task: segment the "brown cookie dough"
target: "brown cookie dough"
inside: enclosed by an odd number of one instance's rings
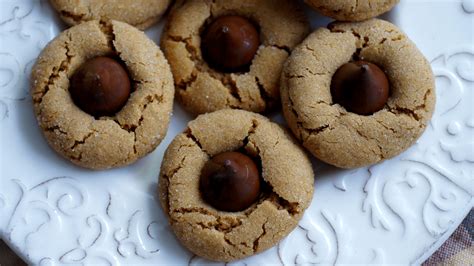
[[[429,63],[412,41],[395,26],[383,20],[374,19],[365,22],[357,23],[335,23],[330,25],[329,29],[323,28],[317,30],[295,49],[288,61],[283,72],[281,90],[284,115],[295,135],[312,154],[323,161],[342,168],[352,168],[371,164],[394,157],[409,147],[420,137],[432,115],[435,103],[435,88],[433,74]],[[388,101],[383,109],[371,115],[359,115],[347,111],[340,105],[333,102],[330,88],[333,75],[340,66],[356,57],[374,63],[384,70],[390,82],[390,94]]]
[[[313,193],[314,176],[310,162],[305,153],[281,127],[260,115],[240,110],[222,110],[216,112],[199,116],[196,120],[190,122],[185,132],[177,136],[168,148],[163,161],[159,181],[159,197],[164,211],[168,216],[171,227],[182,244],[196,254],[205,258],[218,261],[230,261],[246,257],[270,248],[292,231],[310,203]],[[260,197],[258,201],[242,212],[226,212],[218,211],[202,200],[199,187],[200,171],[211,157],[226,151],[235,151],[243,148],[246,154],[261,162],[261,175],[268,188]]]
[[[307,4],[324,15],[328,16],[340,21],[361,21],[376,17],[392,9],[400,0],[359,0],[355,1],[339,0],[304,0]]]
[[[35,113],[39,124],[49,144],[60,154],[77,165],[93,169],[102,169],[127,165],[154,150],[164,137],[167,131],[171,113],[174,93],[172,75],[168,64],[159,48],[144,33],[129,25],[122,22],[112,21],[108,24],[102,24],[97,21],[91,21],[73,27],[65,31],[48,44],[41,54],[32,70],[32,84],[31,91]],[[125,106],[114,117],[101,117],[97,119],[81,110],[73,103],[68,89],[71,76],[88,59],[103,55],[119,57],[126,67],[132,80],[133,91]]]
[[[63,21],[72,26],[86,21],[97,20],[103,21],[114,20],[122,21],[143,30],[157,22],[166,10],[172,0],[84,0],[75,1],[69,0],[50,0],[52,6],[56,9]]]
[[[188,112],[199,114],[229,108],[243,109],[256,112],[262,112],[279,106],[279,79],[283,65],[289,54],[291,49],[301,42],[308,32],[309,25],[307,20],[295,1],[285,0],[219,0],[215,1],[203,0],[178,0],[173,8],[166,28],[161,41],[164,52],[170,63],[177,90],[177,98]],[[203,58],[201,50],[201,35],[207,25],[220,16],[232,14],[242,16],[250,19],[259,27],[261,44],[247,73],[222,73],[211,68]]]

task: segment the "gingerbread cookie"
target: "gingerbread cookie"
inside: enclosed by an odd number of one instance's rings
[[[359,0],[355,1],[339,0],[304,0],[307,4],[319,12],[326,16],[328,16],[340,21],[361,21],[376,17],[392,9],[400,0]]]
[[[189,123],[185,132],[177,136],[167,149],[163,161],[159,181],[159,196],[163,210],[167,214],[172,229],[181,243],[197,255],[211,260],[222,261],[230,261],[243,258],[265,250],[273,246],[294,229],[312,199],[314,178],[311,164],[305,153],[281,127],[260,115],[241,110],[221,110],[213,113],[202,115]]]
[[[72,26],[86,21],[97,20],[103,21],[114,20],[122,21],[143,30],[147,28],[159,20],[170,4],[171,0],[95,0],[82,0],[78,1],[64,0],[50,0],[52,6],[56,9],[63,21]]]
[[[432,115],[435,103],[435,88],[433,74],[429,63],[412,41],[395,26],[383,20],[374,19],[359,23],[335,23],[326,28],[318,29],[297,47],[288,60],[282,75],[281,91],[284,115],[295,135],[312,154],[323,161],[342,168],[351,168],[364,166],[394,157],[409,147],[420,137]]]
[[[166,134],[172,109],[174,92],[172,76],[169,66],[158,46],[142,32],[124,22],[112,21],[108,24],[102,24],[97,21],[90,21],[73,27],[65,31],[48,44],[41,54],[32,70],[32,84],[31,91],[34,107],[38,122],[49,144],[60,154],[77,165],[93,169],[102,169],[127,165],[154,150]]]
[[[164,52],[170,63],[177,90],[177,98],[186,110],[194,114],[199,114],[227,108],[243,109],[256,112],[263,112],[279,106],[279,79],[282,67],[292,48],[302,41],[309,29],[308,21],[296,2],[289,0],[219,0],[215,1],[201,0],[192,0],[188,1],[178,0],[172,9],[169,20],[161,41]]]

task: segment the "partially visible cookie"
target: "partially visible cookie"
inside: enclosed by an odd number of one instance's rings
[[[199,116],[196,120],[190,122],[186,131],[176,137],[166,151],[161,168],[158,193],[162,207],[168,217],[172,229],[181,243],[197,255],[214,261],[230,261],[247,257],[265,250],[273,246],[294,229],[312,199],[314,178],[311,164],[305,153],[280,126],[260,115],[240,110],[221,110],[216,112]],[[242,207],[241,202],[229,201],[234,195],[221,195],[221,203],[218,207],[202,198],[207,195],[219,193],[218,188],[228,174],[232,176],[240,171],[244,177],[256,171],[254,167],[239,168],[239,160],[233,156],[227,160],[215,159],[229,152],[240,153],[251,158],[258,166],[261,177],[261,192],[253,204]],[[208,164],[212,160],[221,161],[225,170],[224,174],[216,175],[210,186],[216,188],[212,191],[205,191],[207,185],[200,184],[209,174]],[[246,188],[238,188],[238,197]],[[217,169],[221,166],[211,164],[211,168]],[[242,182],[250,182],[244,178]],[[219,210],[226,207],[227,211]]]
[[[328,16],[340,21],[361,21],[376,17],[392,9],[400,0],[359,0],[355,1],[339,0],[305,0],[305,3],[324,15]]]
[[[297,2],[289,0],[218,0],[214,1],[204,0],[178,0],[171,11],[167,26],[162,37],[161,44],[165,54],[170,63],[177,90],[176,97],[186,110],[194,114],[199,114],[227,108],[243,109],[255,112],[262,112],[279,107],[279,78],[283,64],[289,55],[291,49],[303,40],[309,30],[309,24]],[[217,25],[212,34],[207,34],[210,26],[217,20],[227,16],[234,16],[221,24]],[[208,39],[212,39],[206,43],[211,47],[211,56],[205,57],[203,44]],[[226,48],[224,44],[227,36],[232,40],[233,47]],[[221,64],[210,64],[210,57],[216,57]],[[255,54],[248,55],[255,46],[255,41],[259,42]],[[235,60],[239,61],[244,58],[250,58],[250,62],[229,62]],[[258,37],[252,37],[256,31]],[[246,47],[250,42],[252,47]]]
[[[138,28],[143,30],[157,22],[166,10],[172,0],[84,0],[75,1],[71,0],[49,0],[55,9],[56,9],[63,21],[72,26],[86,21],[97,20],[105,21],[112,20],[116,20],[125,22]]]
[[[429,63],[412,41],[394,25],[383,20],[373,19],[368,21],[356,23],[333,23],[327,28],[320,28],[314,32],[294,50],[287,62],[282,75],[281,91],[284,115],[291,129],[301,142],[314,156],[327,163],[343,168],[354,168],[371,164],[394,157],[412,145],[422,134],[432,115],[435,104],[435,86],[433,74]],[[349,102],[335,100],[334,84],[340,82],[338,73],[348,63],[353,64],[345,74],[350,76],[351,68],[362,73],[362,78],[369,86],[358,91],[350,92]],[[389,92],[387,101],[380,105],[377,93],[382,82],[369,66],[357,66],[363,60],[379,67],[388,80]],[[372,90],[374,85],[375,90],[367,95],[366,103],[380,106],[374,110],[365,110],[366,105],[358,106],[358,102],[364,94],[364,89]],[[349,89],[359,88],[357,82],[352,83]]]
[[[38,58],[32,70],[31,87],[34,108],[39,125],[50,146],[65,158],[80,166],[93,169],[102,169],[127,165],[153,151],[165,136],[168,128],[173,102],[174,91],[172,76],[169,66],[158,46],[142,32],[124,22],[112,21],[108,24],[102,24],[97,21],[90,21],[70,28],[62,33],[47,45]],[[94,116],[81,109],[73,101],[70,91],[72,76],[90,59],[104,57],[123,65],[131,79],[131,92],[124,106],[114,114]]]

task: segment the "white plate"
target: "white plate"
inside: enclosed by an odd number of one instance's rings
[[[431,62],[437,79],[437,106],[432,122],[418,143],[398,157],[372,167],[346,171],[340,170],[315,162],[316,177],[314,201],[297,228],[277,246],[263,253],[235,263],[244,264],[365,263],[421,263],[449,237],[473,205],[474,185],[474,50],[473,46],[474,4],[473,0],[418,1],[406,0],[385,17],[401,27],[415,42]],[[28,87],[30,69],[40,51],[63,27],[46,1],[30,0],[0,0],[0,207],[0,236],[28,262],[42,264],[87,263],[106,263],[115,264],[144,263],[183,264],[204,262],[180,246],[171,232],[155,198],[157,178],[164,150],[175,135],[181,131],[190,118],[177,104],[167,137],[155,152],[127,168],[96,172],[81,169],[62,159],[50,149],[41,135],[32,110]],[[309,11],[314,26],[326,24],[329,20]],[[157,42],[162,28],[162,23],[147,32]]]

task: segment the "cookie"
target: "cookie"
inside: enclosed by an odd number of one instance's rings
[[[359,0],[355,1],[339,0],[333,0],[329,1],[325,0],[305,0],[305,3],[322,14],[340,21],[361,21],[376,17],[392,9],[400,0]]]
[[[97,20],[103,21],[114,20],[122,21],[143,30],[157,22],[166,10],[172,0],[116,0],[112,1],[108,0],[81,1],[61,0],[49,0],[58,13],[63,21],[72,26],[86,21]]]
[[[309,31],[308,21],[296,2],[288,0],[219,0],[215,1],[203,0],[192,0],[188,1],[178,0],[173,7],[161,41],[162,48],[171,65],[177,91],[176,97],[188,112],[199,114],[229,108],[249,110],[255,112],[263,112],[280,106],[279,79],[283,65],[293,47],[302,41]],[[209,51],[207,58],[202,54],[204,50]]]
[[[295,49],[286,64],[282,75],[281,90],[284,116],[293,132],[302,143],[314,156],[327,163],[343,168],[355,168],[375,163],[394,157],[412,145],[422,134],[432,115],[435,104],[435,85],[432,71],[429,63],[412,41],[394,25],[383,20],[373,19],[368,21],[357,23],[335,23],[326,28],[321,28],[315,31]],[[334,101],[334,96],[331,90],[335,82],[336,72],[348,62],[356,62],[362,60],[370,62],[382,69],[389,83],[389,95],[381,110],[372,113],[358,114],[362,110],[349,111],[342,105]],[[383,83],[372,76],[370,82]],[[356,92],[355,100],[365,92]]]
[[[202,115],[189,123],[187,129],[176,137],[166,151],[160,173],[158,194],[163,209],[168,217],[172,229],[181,243],[197,255],[214,261],[230,261],[243,258],[265,250],[273,246],[294,229],[312,199],[314,178],[311,164],[305,153],[281,127],[260,115],[241,110],[232,110],[226,109]],[[219,205],[212,201],[202,199],[216,196],[217,191],[206,191],[206,181],[209,174],[208,164],[213,161],[215,169],[219,169],[219,163],[228,167],[228,174],[236,178],[244,172],[249,177],[250,189],[247,193],[240,182],[226,191],[237,191],[240,198],[231,198],[235,193],[227,193],[231,195],[227,198],[225,194],[218,197],[224,205]],[[256,171],[260,173],[260,193],[255,201],[255,181],[251,177]],[[252,166],[245,167],[251,163],[239,159],[242,155],[235,156],[236,152],[251,158],[257,166],[258,171]],[[219,187],[219,180],[223,178],[221,174],[211,187]]]
[[[173,80],[169,66],[158,46],[142,32],[124,22],[112,21],[108,24],[102,24],[97,21],[90,21],[70,28],[62,33],[47,45],[38,58],[32,70],[31,82],[32,80],[31,92],[34,108],[39,125],[50,146],[65,158],[80,166],[93,169],[102,169],[127,165],[153,151],[165,136],[169,124],[174,94]],[[125,103],[117,113],[96,117],[81,109],[73,100],[71,79],[89,60],[101,57],[115,58],[130,76],[131,86],[131,93],[125,95]]]

